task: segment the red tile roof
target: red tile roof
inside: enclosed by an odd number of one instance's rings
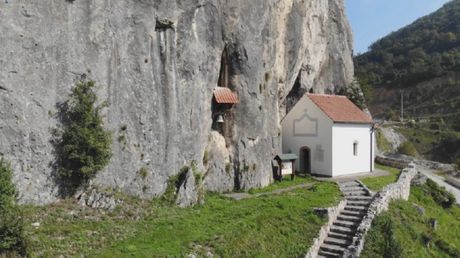
[[[238,97],[235,93],[232,92],[229,88],[223,87],[216,87],[214,90],[214,96],[217,103],[222,104],[235,104],[239,102]]]
[[[337,95],[311,94],[306,94],[310,100],[311,100],[331,119],[335,122],[342,123],[363,123],[367,124],[374,123],[370,116],[357,107],[357,106],[346,97]]]

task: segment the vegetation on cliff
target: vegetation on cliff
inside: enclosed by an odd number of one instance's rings
[[[97,97],[94,91],[95,83],[92,81],[83,81],[76,84],[70,95],[70,100],[62,105],[61,110],[61,119],[63,126],[62,130],[56,130],[57,137],[56,141],[57,165],[60,178],[71,189],[85,183],[96,175],[96,173],[105,167],[108,163],[112,154],[111,149],[111,133],[104,128],[102,119],[100,114],[101,110],[106,104],[97,105]]]

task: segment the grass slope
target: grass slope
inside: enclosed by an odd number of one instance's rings
[[[449,208],[444,208],[435,201],[430,193],[434,190],[427,184],[420,186],[415,186],[411,188],[411,194],[408,202],[404,201],[397,201],[390,204],[389,211],[382,213],[374,220],[373,225],[366,238],[364,249],[360,256],[364,258],[369,257],[460,257],[460,207],[456,205]],[[434,231],[430,224],[430,219],[436,219],[438,223],[437,229]],[[425,213],[420,212],[420,208],[424,209]]]
[[[396,168],[376,164],[375,167],[377,169],[384,170],[390,172],[390,175],[386,176],[376,177],[371,177],[365,178],[361,180],[370,190],[374,191],[378,191],[382,189],[385,186],[392,183],[396,182],[400,174],[400,170]]]
[[[336,204],[341,197],[340,192],[335,184],[326,182],[316,182],[312,189],[300,189],[283,194],[236,201],[213,194],[208,194],[205,205],[187,209],[172,207],[159,200],[147,201],[125,198],[123,207],[109,214],[87,209],[80,209],[71,202],[66,202],[46,207],[26,207],[27,230],[34,255],[47,257],[68,256],[113,257],[183,257],[191,253],[202,256],[209,252],[222,257],[297,257],[305,253],[322,225],[325,221],[313,214],[313,207],[326,207]],[[41,227],[33,228],[30,224],[37,221],[41,223]]]
[[[252,194],[271,192],[272,191],[302,184],[315,182],[316,181],[309,176],[296,176],[292,181],[290,175],[282,177],[281,181],[277,181],[270,185],[266,187],[262,188],[257,188],[249,190],[248,192]]]

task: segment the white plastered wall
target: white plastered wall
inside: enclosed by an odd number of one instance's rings
[[[282,145],[283,153],[293,153],[299,156],[299,158],[296,162],[296,170],[300,170],[300,149],[305,146],[310,147],[311,165],[311,173],[327,176],[332,176],[332,131],[333,125],[332,120],[323,113],[307,96],[303,96],[290,112],[286,116],[282,121]]]
[[[335,123],[333,126],[333,170],[333,176],[337,176],[356,173],[368,172],[373,170],[375,151],[374,147],[375,143],[374,134],[371,134],[371,124],[345,124]],[[353,152],[353,145],[356,141],[357,145],[357,155],[355,156]],[[372,146],[371,143],[371,136],[372,138]]]

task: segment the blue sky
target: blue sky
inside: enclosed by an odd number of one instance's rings
[[[354,54],[366,52],[368,48],[371,44],[389,33],[413,22],[418,18],[426,15],[438,9],[450,0],[345,0],[346,4],[346,11],[352,27],[354,36]]]

